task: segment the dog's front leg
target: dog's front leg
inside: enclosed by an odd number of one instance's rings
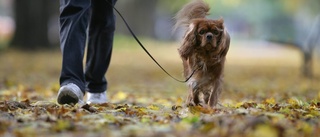
[[[189,86],[189,96],[188,94],[187,103],[186,101],[187,105],[189,105],[194,106],[199,104],[200,100],[199,99],[199,91],[198,87],[197,82],[193,81],[193,80],[192,78],[188,84]]]
[[[218,98],[222,90],[222,80],[220,79],[216,81],[214,85],[210,90],[210,94],[208,98],[206,97],[208,99],[204,99],[208,102],[206,103],[211,107],[217,106],[216,105],[218,102]]]
[[[211,89],[212,90],[211,88],[209,91],[204,92],[204,101],[205,105],[208,105],[209,103],[209,99],[211,95],[211,91],[212,93]]]
[[[193,91],[192,88],[189,88],[189,93],[186,101],[186,105],[189,106],[195,106],[194,97]]]
[[[194,89],[193,94],[193,101],[195,105],[199,105],[200,103],[200,98],[199,93],[200,93],[199,89]]]

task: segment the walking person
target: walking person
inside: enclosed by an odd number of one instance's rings
[[[60,88],[57,97],[57,102],[60,104],[75,104],[83,100],[83,96],[87,91],[87,103],[91,103],[98,104],[107,102],[106,90],[108,85],[105,74],[108,69],[111,57],[115,27],[115,16],[113,12],[113,8],[110,4],[115,5],[116,0],[60,0],[60,43],[62,54],[62,66],[60,78]],[[86,41],[88,41],[87,53],[85,67],[84,69],[83,61],[85,50]]]

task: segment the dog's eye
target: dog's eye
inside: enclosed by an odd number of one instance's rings
[[[205,30],[200,30],[199,34],[202,35],[205,33]]]
[[[214,30],[213,33],[214,35],[218,35],[219,33],[219,31],[218,30]]]

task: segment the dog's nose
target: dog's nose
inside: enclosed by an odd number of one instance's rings
[[[210,33],[206,34],[207,41],[208,40],[212,40],[213,36],[213,34]]]

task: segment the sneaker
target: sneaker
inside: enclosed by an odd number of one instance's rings
[[[60,88],[58,93],[57,102],[60,104],[75,104],[82,101],[84,95],[83,94],[83,93],[78,86],[72,83],[68,83],[70,84],[65,85]]]
[[[93,93],[87,92],[87,103],[90,104],[100,104],[107,103],[107,100],[106,91],[105,91],[101,93]]]

